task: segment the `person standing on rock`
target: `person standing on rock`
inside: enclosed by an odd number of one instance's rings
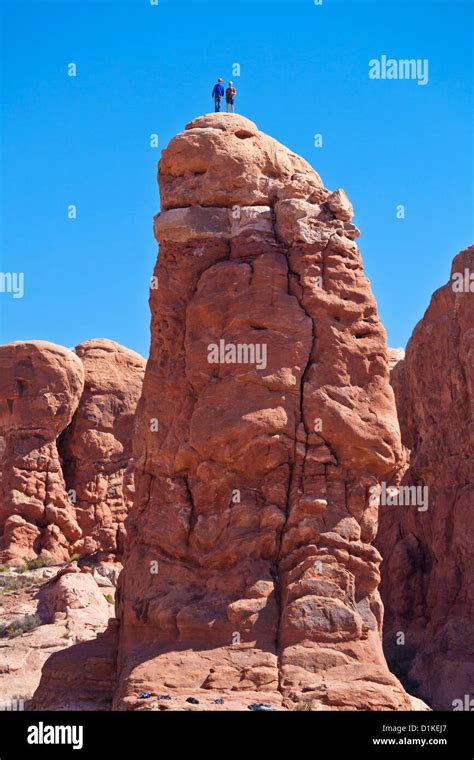
[[[215,84],[212,92],[212,96],[214,99],[215,108],[215,112],[220,112],[220,108],[221,100],[224,95],[224,89],[222,83],[222,78],[218,78],[217,84]]]
[[[236,90],[233,86],[232,80],[231,82],[230,80],[228,86],[226,90],[226,114],[228,111],[230,106],[232,114],[234,111],[234,99],[236,94]]]

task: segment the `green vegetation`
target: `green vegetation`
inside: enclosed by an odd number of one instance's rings
[[[50,557],[46,555],[39,555],[38,557],[30,560],[27,560],[26,565],[28,570],[32,570],[51,566],[53,563]]]
[[[0,589],[3,589],[5,591],[15,591],[23,588],[28,587],[34,584],[34,579],[27,577],[21,577],[10,575],[6,576],[0,576]]]
[[[36,615],[25,615],[15,619],[8,624],[0,624],[0,638],[12,638],[34,629],[42,624],[41,619]]]
[[[47,555],[41,554],[40,556],[25,561],[24,564],[16,568],[15,569],[18,574],[22,574],[29,570],[33,570],[45,567],[50,567],[53,563],[52,561]]]

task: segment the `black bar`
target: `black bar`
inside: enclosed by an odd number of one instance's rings
[[[181,712],[0,712],[0,760],[17,760],[24,757],[96,758],[129,758],[135,760],[162,757],[172,751],[196,760],[203,756],[224,758],[235,752],[245,758],[261,754],[268,757],[271,752],[278,752],[278,756],[321,758],[330,751],[336,760],[345,752],[360,757],[449,758],[453,760],[472,760],[474,756],[474,720],[471,712],[223,712],[186,711]],[[73,735],[71,726],[82,727],[82,748],[73,749],[72,744],[30,744],[27,737],[49,739],[52,730],[48,726],[69,726],[70,735],[65,737],[80,745],[80,733]],[[43,733],[37,733],[42,723]]]

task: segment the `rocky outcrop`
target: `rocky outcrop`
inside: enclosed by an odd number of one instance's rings
[[[111,707],[117,710],[196,709],[293,709],[303,703],[322,710],[410,709],[412,703],[385,663],[381,643],[382,606],[378,592],[380,555],[372,544],[377,528],[377,508],[369,489],[401,462],[402,450],[389,374],[385,335],[354,239],[360,234],[350,220],[353,211],[344,191],[329,192],[309,165],[240,116],[213,114],[195,120],[164,150],[158,170],[163,210],[154,221],[160,249],[151,291],[151,352],[137,413],[135,444],[135,502],[127,521],[127,561],[118,583],[116,606],[119,627],[110,626],[107,643],[96,641],[107,663],[113,662],[113,641],[118,633],[117,682]],[[94,642],[88,642],[85,655],[72,647],[48,662],[33,705],[54,708],[88,690],[94,659]],[[60,672],[84,673],[76,662],[88,663],[89,675],[62,688]]]
[[[34,557],[43,552],[59,563],[70,556],[70,548],[82,534],[75,517],[75,510],[67,495],[57,446],[58,437],[70,422],[79,402],[84,385],[84,369],[81,361],[72,351],[57,345],[41,341],[11,343],[0,347],[0,433],[5,438],[0,499],[0,533],[3,562],[20,561],[27,557]]]
[[[40,685],[28,706],[29,710],[76,711],[109,711],[116,684],[117,631],[116,619],[111,619],[106,629],[93,638],[54,652],[45,662],[41,674]]]
[[[67,617],[71,636],[76,639],[80,636],[82,628],[96,628],[107,625],[110,614],[109,606],[91,572],[81,571],[74,563],[58,573],[56,577],[47,583],[47,585],[39,593],[41,616],[56,622]]]
[[[76,519],[81,530],[81,538],[75,543],[74,551],[83,555],[98,553],[98,560],[107,560],[122,555],[125,534],[124,521],[133,501],[133,477],[132,446],[133,418],[142,387],[145,361],[140,355],[110,340],[97,339],[85,342],[76,347],[75,352],[84,365],[85,385],[78,407],[70,424],[62,436],[59,446],[67,488],[75,499]]]
[[[108,710],[115,685],[116,627],[114,619],[109,620],[113,607],[109,606],[110,594],[105,594],[110,588],[100,588],[92,574],[85,572],[70,572],[69,568],[48,584],[39,597],[41,613],[56,623],[66,622],[69,639],[67,648],[58,649],[45,663],[41,675],[41,710]],[[38,708],[34,697],[28,708],[34,710]]]
[[[4,442],[0,488],[0,560],[9,563],[17,563],[43,555],[54,562],[61,563],[75,553],[84,554],[98,553],[99,560],[119,555],[123,545],[123,521],[133,498],[133,474],[131,464],[132,420],[140,391],[145,361],[135,353],[111,341],[95,340],[82,344],[74,351],[43,341],[18,342],[0,346],[0,434]]]
[[[40,681],[42,668],[49,656],[72,646],[76,652],[86,649],[86,644],[105,630],[112,610],[110,588],[107,595],[94,579],[93,574],[80,571],[74,563],[59,571],[52,567],[18,573],[12,570],[0,574],[0,710],[28,709],[30,700]],[[67,684],[68,675],[64,670],[59,677]],[[100,704],[100,690],[97,690],[94,703]],[[83,703],[87,710],[90,701],[85,694]],[[96,683],[100,681],[97,671],[101,669],[96,666]]]
[[[119,581],[120,652],[114,709],[189,708],[188,697],[195,697],[199,708],[217,709],[214,700],[223,698],[225,708],[247,708],[252,702],[291,708],[303,700],[320,709],[407,709],[411,705],[399,683],[388,671],[381,648],[382,607],[378,593],[380,555],[371,544],[377,528],[377,507],[369,503],[369,487],[397,465],[402,450],[389,377],[385,336],[354,239],[360,234],[350,220],[353,211],[343,191],[329,192],[309,165],[240,116],[210,115],[194,120],[164,151],[158,168],[163,212],[154,221],[160,250],[151,297],[151,353],[137,416],[136,501],[129,520],[129,557]],[[167,693],[171,701],[139,700],[140,692]]]
[[[449,282],[434,293],[426,313],[415,329],[407,346],[405,359],[397,364],[392,375],[403,441],[411,451],[408,469],[401,483],[403,487],[412,489],[407,505],[388,504],[380,507],[380,526],[378,545],[384,555],[382,588],[385,608],[384,648],[391,667],[409,688],[436,709],[452,710],[474,692],[474,593],[472,558],[474,550],[473,501],[474,305],[472,277],[474,270],[474,245],[455,256]]]

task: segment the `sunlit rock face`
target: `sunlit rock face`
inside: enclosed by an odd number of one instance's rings
[[[148,709],[153,703],[137,700],[140,691],[172,694],[170,708],[186,707],[186,697],[197,696],[200,707],[212,708],[216,697],[223,696],[227,707],[245,708],[253,702],[291,708],[304,699],[321,709],[404,709],[411,703],[385,664],[380,641],[382,609],[378,592],[380,554],[371,544],[377,528],[377,507],[369,503],[369,487],[400,462],[401,442],[389,376],[385,335],[356,244],[351,205],[342,189],[331,194],[308,164],[240,116],[209,115],[192,121],[164,150],[159,167],[162,212],[154,219],[159,251],[151,297],[151,352],[137,415],[136,501],[128,523],[129,555],[121,580],[118,610],[120,625],[119,683],[114,702],[115,709]]]
[[[331,194],[307,163],[240,116],[217,114],[195,119],[164,151],[158,168],[163,211],[154,219],[159,255],[151,286],[151,350],[135,421],[135,502],[127,521],[126,560],[116,597],[117,622],[96,642],[48,660],[33,704],[52,708],[76,694],[82,704],[104,671],[101,695],[115,710],[191,709],[293,709],[304,702],[320,710],[409,710],[412,702],[386,665],[381,646],[382,607],[378,593],[380,553],[371,545],[377,530],[377,506],[370,494],[375,484],[401,466],[402,450],[388,363],[385,335],[356,244],[351,205],[342,189]],[[60,687],[59,670],[72,674],[66,691]],[[116,674],[116,684],[110,685],[110,662]]]
[[[57,446],[57,439],[70,422],[79,402],[84,386],[84,369],[82,363],[73,351],[45,341],[14,342],[0,347],[0,433],[4,439],[0,501],[0,515],[1,557],[3,562],[22,564],[24,558],[33,558],[43,552],[53,561],[60,562],[69,559],[72,544],[82,535],[75,516],[75,509],[68,497]]]
[[[68,490],[72,490],[75,498],[76,518],[81,529],[81,537],[74,548],[78,554],[96,554],[98,560],[110,560],[122,557],[125,539],[124,521],[133,501],[133,477],[132,440],[135,411],[141,391],[146,361],[139,354],[110,340],[94,339],[81,344],[74,349],[84,365],[85,385],[78,407],[70,424],[61,439],[59,447]]]
[[[64,562],[74,554],[95,556],[98,561],[121,558],[124,545],[124,520],[133,500],[132,436],[134,415],[143,380],[145,360],[134,352],[112,341],[99,339],[85,342],[73,350],[45,341],[16,342],[0,346],[0,456],[2,475],[0,482],[0,560],[17,565],[41,555],[56,563]]]

